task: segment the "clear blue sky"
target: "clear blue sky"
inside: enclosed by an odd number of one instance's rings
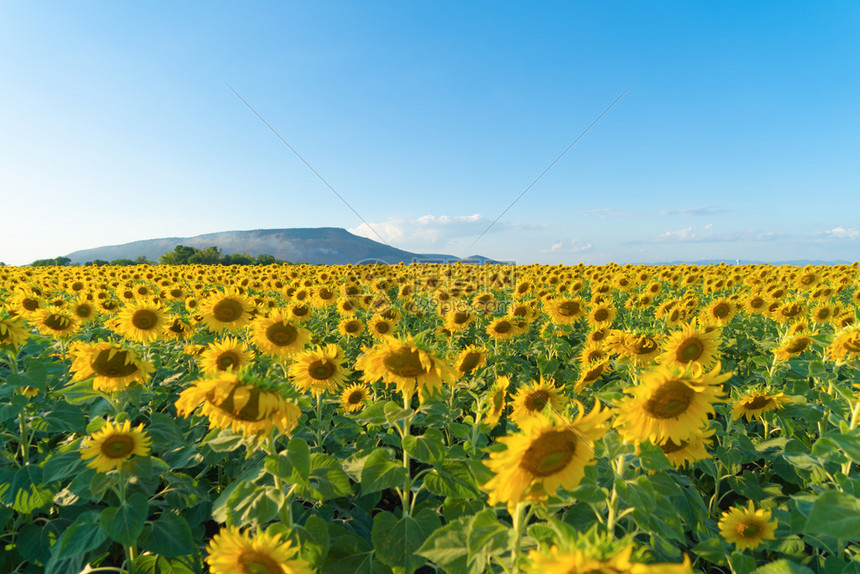
[[[523,263],[627,263],[721,258],[775,261],[791,259],[860,260],[860,5],[855,2],[255,2],[8,2],[0,3],[0,261],[18,265],[80,249],[144,239],[243,229],[336,226],[377,238],[227,87],[228,82],[393,246],[419,252],[476,254]],[[469,245],[625,88],[635,85],[477,244]]]

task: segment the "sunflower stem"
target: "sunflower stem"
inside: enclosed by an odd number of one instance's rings
[[[511,557],[511,572],[514,574],[519,574],[519,560],[522,534],[526,516],[525,510],[528,504],[525,502],[519,502],[516,507],[513,518],[514,535],[513,546]]]
[[[321,393],[316,395],[315,412],[316,417],[315,434],[315,439],[317,447],[323,452],[322,437],[322,424],[321,415],[322,411],[321,404]]]
[[[403,465],[406,471],[405,483],[401,493],[401,501],[404,518],[410,516],[411,505],[410,504],[411,481],[410,470],[410,458],[405,448],[402,448],[403,452],[402,455]],[[402,441],[410,434],[412,417],[409,415],[404,418],[403,426],[404,426],[401,436],[401,448],[402,446]],[[403,392],[404,402],[404,409],[409,410],[411,407],[411,395],[407,392]]]
[[[26,408],[23,407],[19,415],[19,421],[21,440],[22,463],[26,465],[29,460],[29,437],[27,432],[26,417]]]

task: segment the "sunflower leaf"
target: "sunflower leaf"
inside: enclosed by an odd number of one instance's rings
[[[100,514],[100,525],[107,535],[113,540],[121,544],[128,546],[135,542],[142,532],[148,513],[148,502],[147,497],[139,493],[134,493],[119,506],[105,508]]]
[[[194,539],[190,528],[186,520],[180,515],[170,511],[164,511],[158,519],[146,525],[140,538],[140,544],[142,548],[166,558],[173,558],[187,555],[194,552]]]
[[[860,539],[860,499],[845,493],[834,491],[828,491],[818,496],[813,503],[804,530],[807,534],[819,536],[823,535],[841,539],[855,540]]]
[[[407,470],[400,464],[391,461],[392,456],[390,450],[381,448],[373,451],[368,457],[361,472],[361,487],[362,495],[391,488],[403,486],[407,477]]]

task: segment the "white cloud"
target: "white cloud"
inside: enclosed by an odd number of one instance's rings
[[[575,253],[589,250],[593,248],[593,246],[590,242],[583,245],[577,245],[581,242],[578,240],[571,240],[568,247],[565,249],[565,242],[561,241],[554,244],[548,249],[541,250],[540,253]]]
[[[712,224],[708,224],[700,228],[689,227],[677,230],[668,231],[646,241],[646,243],[711,242],[767,241],[772,241],[784,236],[775,233],[752,229],[723,232],[715,232]]]
[[[835,227],[835,228],[816,234],[826,239],[850,239],[852,240],[860,237],[860,231],[854,228],[846,228],[839,226]]]

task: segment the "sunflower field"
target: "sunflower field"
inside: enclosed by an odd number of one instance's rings
[[[253,574],[394,573],[860,573],[860,268],[853,266],[519,266],[444,264],[321,266],[283,264],[263,266],[0,267],[0,573],[64,573],[97,572]]]

